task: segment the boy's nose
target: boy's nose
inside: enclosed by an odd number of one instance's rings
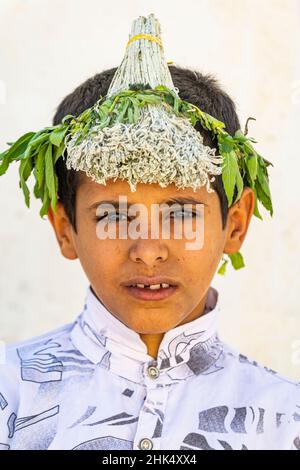
[[[147,265],[152,266],[158,261],[162,262],[168,260],[169,251],[165,243],[161,242],[160,240],[146,239],[139,239],[134,242],[130,248],[129,253],[129,257],[132,261],[137,262],[142,262]]]

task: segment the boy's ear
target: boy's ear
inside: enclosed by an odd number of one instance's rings
[[[65,212],[63,205],[60,201],[57,201],[56,206],[56,215],[50,206],[47,214],[55,233],[56,238],[60,247],[61,252],[64,257],[68,259],[73,260],[78,258],[74,243],[74,240],[72,234],[72,227],[68,217]]]
[[[230,254],[239,251],[245,238],[250,222],[252,216],[254,211],[255,203],[255,196],[253,190],[249,187],[245,187],[240,198],[234,205],[229,208],[227,222],[227,234],[226,241],[224,249],[224,253]]]

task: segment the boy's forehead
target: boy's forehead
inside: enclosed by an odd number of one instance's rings
[[[194,191],[193,188],[178,189],[174,183],[163,188],[157,183],[137,183],[136,187],[136,191],[131,191],[129,184],[126,180],[116,179],[115,181],[112,179],[106,181],[106,185],[98,183],[94,181],[83,172],[80,179],[80,186],[77,191],[80,191],[80,199],[85,199],[90,203],[103,200],[118,200],[119,196],[126,196],[128,201],[132,203],[137,202],[148,202],[159,203],[165,200],[173,198],[190,198],[195,200],[195,202],[204,203],[211,197],[212,193],[208,193],[206,186],[202,186]]]

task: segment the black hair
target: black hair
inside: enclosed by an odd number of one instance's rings
[[[225,130],[232,136],[240,126],[234,102],[226,92],[222,89],[214,76],[210,74],[203,74],[197,71],[172,65],[169,68],[174,85],[179,89],[179,97],[195,105],[205,112],[211,115],[225,124]],[[111,68],[93,76],[80,85],[71,93],[64,98],[57,108],[53,121],[54,126],[59,124],[65,115],[70,114],[76,117],[96,102],[100,96],[105,96],[117,68]],[[75,170],[66,168],[65,160],[61,157],[57,161],[55,170],[58,178],[58,198],[63,205],[70,222],[76,233],[76,219],[75,215],[76,199],[76,192],[80,178],[80,172]],[[216,175],[212,186],[216,191],[219,197],[222,220],[222,228],[225,229],[228,212],[228,203],[222,180],[222,175]],[[205,145],[218,149],[217,142],[210,132],[203,129],[198,122],[195,128],[201,133]],[[234,198],[237,194],[235,189]]]

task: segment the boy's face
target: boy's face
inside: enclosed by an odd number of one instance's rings
[[[231,207],[226,229],[222,230],[222,223],[219,198],[216,192],[208,193],[205,186],[194,192],[192,188],[179,189],[174,184],[162,189],[158,184],[137,184],[136,192],[132,192],[127,181],[117,180],[110,180],[106,186],[94,182],[83,173],[76,197],[76,234],[66,218],[63,207],[59,204],[56,216],[51,215],[50,219],[55,228],[57,238],[60,244],[63,255],[71,259],[78,257],[96,295],[111,312],[128,327],[142,334],[163,333],[179,325],[195,319],[203,313],[208,289],[224,252],[238,251],[246,234],[247,228],[253,211],[254,201],[252,191],[247,187],[235,209]],[[172,224],[187,210],[187,216],[196,211],[196,206],[177,207],[174,213],[166,211],[164,220],[170,216],[170,237],[165,237],[151,238],[151,227],[154,223],[151,217],[151,208],[163,201],[179,197],[192,198],[202,204],[204,219],[203,244],[201,249],[189,249],[186,244],[190,241],[184,235],[176,239],[172,234]],[[148,228],[144,234],[144,238],[119,238],[120,230],[126,228],[134,217],[126,216],[124,210],[109,211],[109,216],[103,212],[104,218],[99,222],[97,208],[104,201],[119,201],[119,195],[127,197],[127,208],[132,204],[143,204],[143,221],[148,221]],[[160,297],[158,291],[149,290],[141,292],[141,288],[128,287],[132,279],[140,276],[147,277],[160,276],[168,278],[170,284],[176,284],[174,289],[166,289],[164,298],[149,298],[153,294]],[[99,237],[99,229],[108,228],[113,223],[116,229],[116,236],[111,238]],[[195,218],[189,227],[195,227]]]

